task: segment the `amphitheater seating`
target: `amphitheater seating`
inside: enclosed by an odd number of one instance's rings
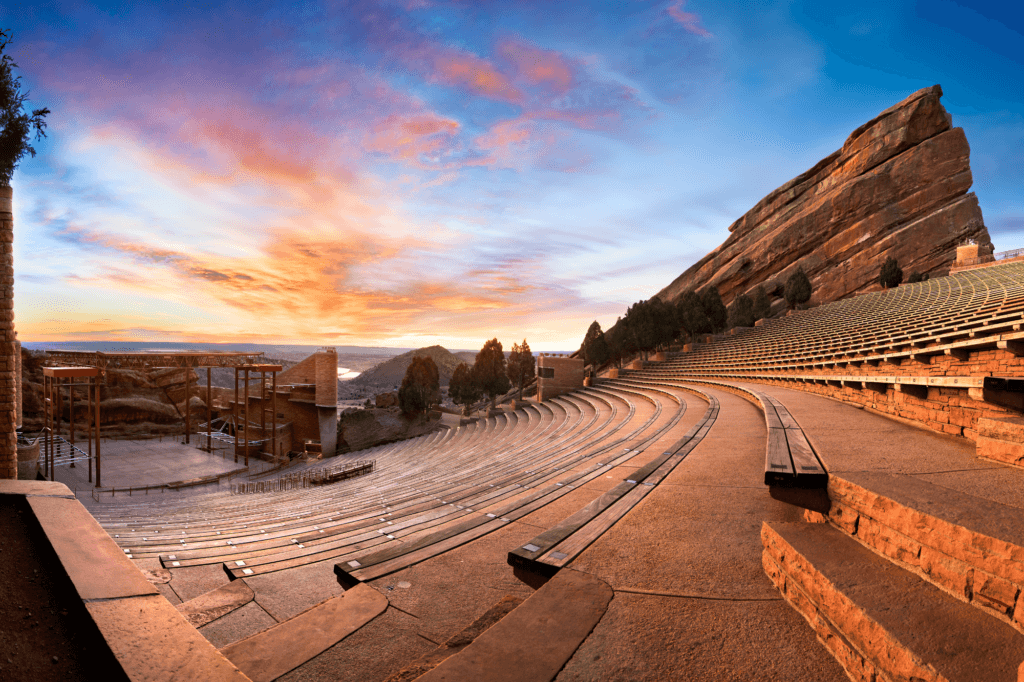
[[[767,429],[764,484],[769,486],[813,489],[826,488],[828,475],[819,455],[812,447],[802,429],[783,404],[771,395],[758,390],[736,385],[725,381],[705,380],[688,380],[688,384],[713,386],[736,393],[755,403],[764,415]],[[660,380],[661,385],[670,385],[666,380]]]
[[[694,349],[642,370],[627,372],[635,378],[744,379],[823,383],[879,390],[891,385],[911,393],[929,386],[978,389],[995,387],[991,369],[977,361],[977,352],[999,348],[1019,356],[1024,353],[1024,263],[1014,262],[850,298],[771,320],[708,344],[696,344]]]
[[[524,516],[627,461],[670,430],[682,418],[685,402],[678,391],[626,385],[597,387],[512,411],[501,412],[486,420],[355,453],[339,459],[374,459],[377,465],[373,475],[320,487],[240,496],[221,492],[92,505],[94,515],[131,558],[159,558],[165,568],[220,564],[234,578],[287,569],[327,560],[339,562],[338,572],[351,581],[372,579],[452,548]],[[321,462],[288,469],[288,476],[300,476],[303,468],[323,467]]]
[[[995,376],[977,365],[978,352],[1000,348],[1016,353],[1024,342],[1024,263],[1009,263],[829,304],[776,319],[582,390],[411,439],[341,456],[337,463],[374,460],[376,469],[366,476],[315,487],[240,495],[224,491],[166,495],[147,499],[86,501],[96,518],[130,559],[158,559],[163,567],[220,566],[234,579],[323,563],[349,586],[386,576],[507,526],[625,465],[631,469],[607,491],[597,491],[575,512],[507,553],[510,565],[547,578],[560,572],[651,493],[720,421],[716,391],[732,391],[754,403],[765,417],[765,481],[775,498],[778,487],[826,488],[832,503],[826,514],[805,513],[818,524],[766,524],[762,530],[764,570],[840,659],[860,668],[865,679],[903,674],[861,654],[883,640],[898,656],[955,672],[957,662],[942,658],[948,641],[934,624],[974,623],[961,636],[966,642],[974,631],[992,632],[977,642],[1009,653],[978,672],[985,679],[998,679],[1024,658],[1020,632],[1024,632],[1024,533],[1018,510],[932,487],[921,479],[877,473],[830,473],[784,402],[785,392],[736,383],[750,379],[850,386],[866,393],[893,387],[911,395],[934,387],[985,390],[1021,379]],[[885,611],[914,611],[909,631]],[[323,461],[289,467],[289,477],[324,466]],[[284,474],[272,471],[253,480],[269,481]],[[840,603],[850,607],[841,613],[827,611]],[[859,641],[858,628],[874,637]]]

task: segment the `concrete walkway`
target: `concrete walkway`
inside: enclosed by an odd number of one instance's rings
[[[968,440],[909,425],[844,403],[807,392],[757,384],[735,383],[770,394],[784,404],[799,423],[831,473],[839,474],[856,471],[872,471],[911,475],[931,483],[1010,506],[1024,508],[1024,469],[974,457],[975,445]]]
[[[844,681],[848,677],[821,645],[803,619],[784,602],[761,568],[761,520],[799,521],[802,511],[772,499],[762,482],[766,433],[762,414],[749,402],[731,393],[701,386],[720,401],[720,412],[715,426],[688,458],[638,506],[571,564],[574,569],[594,574],[610,584],[616,593],[603,619],[556,679],[561,681],[606,680],[769,680]]]

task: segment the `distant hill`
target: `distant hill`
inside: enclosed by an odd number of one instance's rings
[[[390,359],[366,371],[348,383],[363,386],[377,385],[384,386],[396,386],[401,384],[406,372],[414,357],[428,356],[432,358],[438,369],[440,383],[443,387],[448,384],[455,369],[462,360],[440,345],[436,345],[407,352]]]

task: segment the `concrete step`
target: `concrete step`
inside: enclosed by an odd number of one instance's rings
[[[875,472],[845,472],[830,477],[828,490],[831,503],[828,521],[860,542],[962,601],[969,603],[1024,633],[1024,510],[929,482],[913,476]]]
[[[178,604],[174,607],[182,614],[191,625],[197,629],[251,602],[254,598],[254,594],[251,588],[242,580],[236,580],[183,603]]]
[[[493,682],[546,682],[555,678],[603,616],[613,595],[612,589],[600,579],[578,571],[567,569],[560,572],[510,613],[477,637],[464,649],[448,658],[418,679],[422,682],[476,682],[482,680]]]
[[[222,654],[255,682],[270,682],[317,656],[363,626],[384,611],[388,605],[387,598],[367,585],[359,585],[340,596],[331,598],[284,622],[221,649]]]
[[[763,562],[765,572],[786,599],[807,621],[854,681],[879,679],[966,682],[1024,682],[1024,634],[949,595],[919,577],[894,565],[828,524],[762,524]]]

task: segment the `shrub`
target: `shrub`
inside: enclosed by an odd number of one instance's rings
[[[911,273],[907,280],[907,283],[916,283],[926,281],[929,279],[928,273],[920,273],[915,271]]]
[[[882,287],[886,289],[899,286],[903,279],[903,273],[898,264],[898,261],[892,257],[888,257],[881,267],[879,281]]]

